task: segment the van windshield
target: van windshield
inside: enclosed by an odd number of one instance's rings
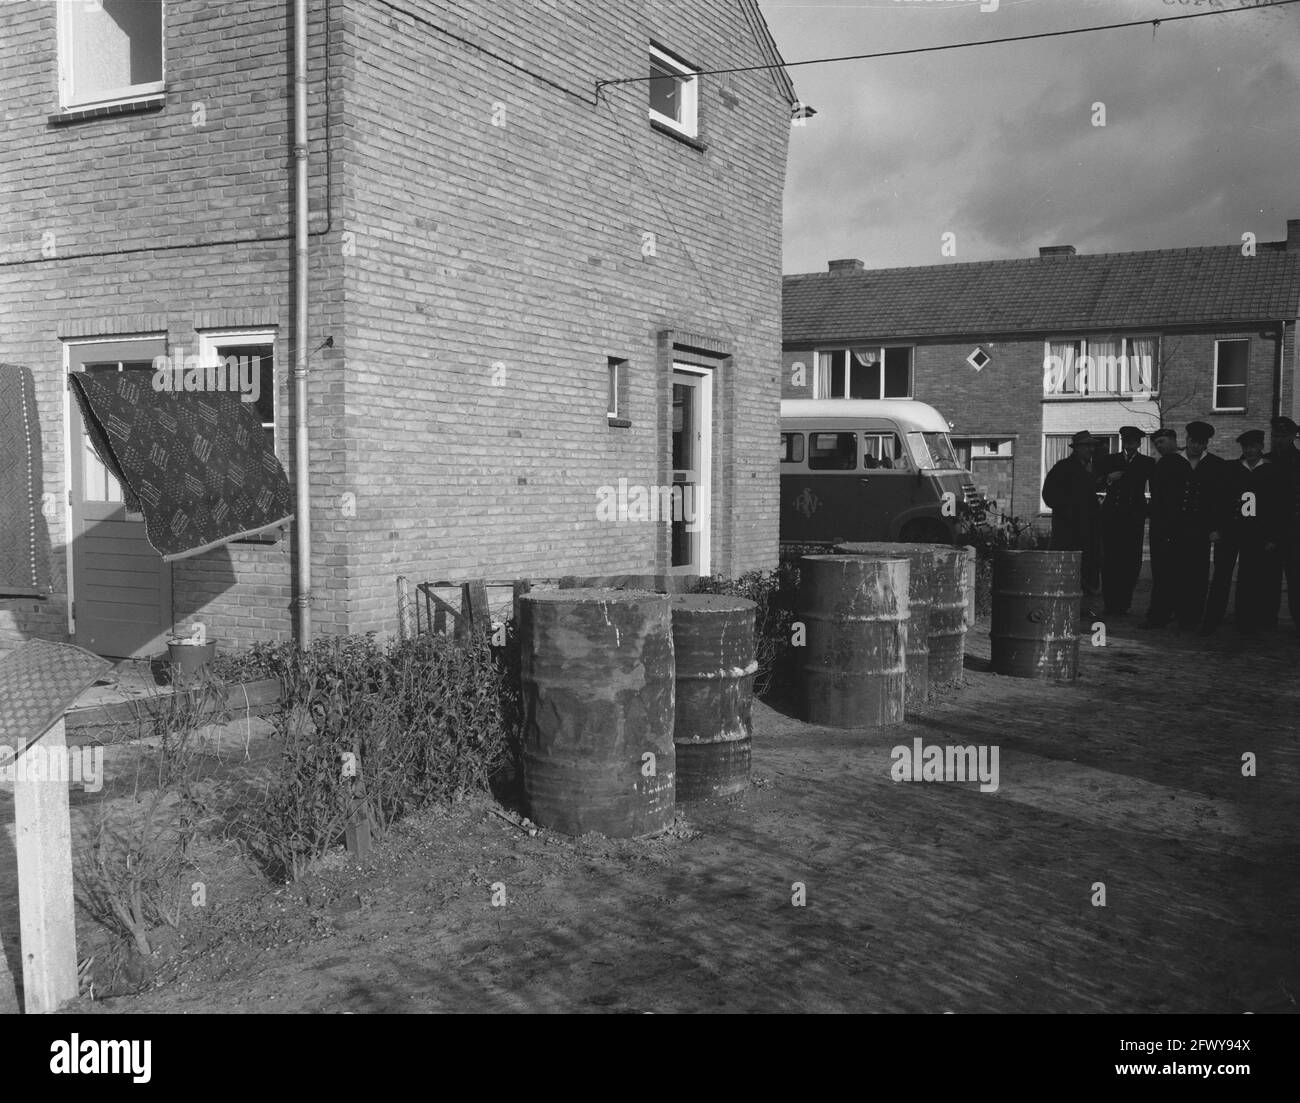
[[[909,433],[918,453],[918,459],[924,468],[939,470],[961,470],[961,465],[957,458],[947,433],[935,432]]]

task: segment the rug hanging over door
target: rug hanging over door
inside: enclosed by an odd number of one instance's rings
[[[122,486],[127,509],[144,514],[148,541],[168,561],[185,558],[292,521],[292,500],[288,479],[249,403],[243,402],[238,391],[180,391],[153,389],[149,373],[106,373],[92,376],[77,372],[68,374],[96,454]]]

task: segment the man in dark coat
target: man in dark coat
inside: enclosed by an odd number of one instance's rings
[[[1215,433],[1215,427],[1201,420],[1187,424],[1185,457],[1191,470],[1184,491],[1181,510],[1180,531],[1176,546],[1177,574],[1177,592],[1175,600],[1175,615],[1181,627],[1190,628],[1199,626],[1202,634],[1210,634],[1203,622],[1208,587],[1211,549],[1220,540],[1228,463],[1208,450],[1209,442]]]
[[[1074,434],[1072,441],[1072,455],[1057,462],[1048,473],[1042,491],[1043,502],[1052,510],[1052,533],[1050,546],[1052,550],[1076,550],[1081,552],[1081,584],[1085,595],[1083,612],[1085,619],[1091,619],[1090,597],[1099,591],[1100,541],[1100,508],[1097,496],[1097,475],[1092,461],[1096,440],[1087,430]]]
[[[1138,627],[1145,629],[1162,628],[1177,615],[1180,566],[1178,555],[1183,527],[1182,508],[1191,471],[1188,461],[1179,453],[1176,430],[1163,428],[1150,435],[1159,456],[1151,473],[1150,534],[1151,567],[1153,584],[1151,601],[1146,618]]]
[[[1143,432],[1135,426],[1123,426],[1119,431],[1122,447],[1119,453],[1102,457],[1094,463],[1106,493],[1101,509],[1102,571],[1102,588],[1106,612],[1110,614],[1128,613],[1141,566],[1147,511],[1146,488],[1156,461],[1138,451]]]
[[[1206,608],[1205,624],[1212,632],[1223,620],[1234,566],[1239,562],[1235,614],[1239,630],[1253,632],[1276,623],[1277,599],[1273,576],[1280,568],[1280,541],[1286,526],[1286,484],[1281,465],[1263,458],[1264,434],[1262,430],[1249,430],[1236,439],[1242,450],[1241,459],[1228,464],[1221,535],[1216,548],[1214,575]],[[1269,606],[1270,592],[1274,602]]]
[[[1297,426],[1295,421],[1285,416],[1277,416],[1271,419],[1271,449],[1264,458],[1276,464],[1282,485],[1283,530],[1281,534],[1280,569],[1275,579],[1270,579],[1270,591],[1267,600],[1274,606],[1280,603],[1280,585],[1283,575],[1286,580],[1288,609],[1295,633],[1300,639],[1300,448],[1297,448]]]

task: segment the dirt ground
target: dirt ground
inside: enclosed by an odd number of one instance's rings
[[[905,725],[886,733],[815,728],[758,704],[754,723],[752,789],[727,802],[692,809],[670,833],[644,842],[531,834],[486,796],[401,822],[362,870],[340,850],[299,885],[269,889],[231,853],[211,856],[207,905],[184,916],[179,939],[159,953],[149,990],[74,1006],[79,1012],[369,1012],[478,1011],[1295,1012],[1300,984],[1300,848],[1296,847],[1300,772],[1300,646],[1285,632],[1255,637],[1138,631],[1135,616],[1112,623],[1106,648],[1082,642],[1078,683],[1051,685],[990,674],[987,620],[968,634],[966,684],[911,712]],[[919,737],[928,745],[997,745],[1001,786],[892,781],[890,749]],[[0,886],[13,885],[11,851],[0,865]],[[1244,752],[1256,755],[1257,777],[1242,776]],[[792,905],[793,883],[806,887],[806,906]],[[505,885],[505,906],[491,905],[497,884]],[[1098,881],[1105,885],[1105,906],[1093,906]]]

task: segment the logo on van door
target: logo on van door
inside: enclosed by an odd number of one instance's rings
[[[793,502],[794,509],[806,518],[810,519],[818,510],[822,503],[820,498],[809,488],[805,487],[801,493]]]

